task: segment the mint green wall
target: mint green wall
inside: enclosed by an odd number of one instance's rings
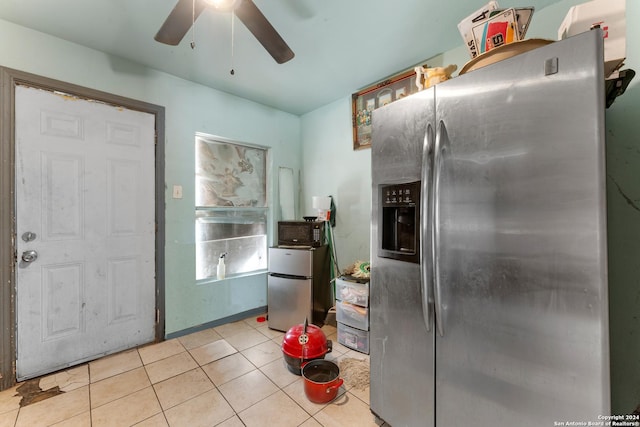
[[[159,105],[165,106],[166,144],[165,190],[166,204],[166,248],[165,253],[166,335],[266,305],[266,278],[264,274],[238,279],[231,279],[200,285],[195,285],[194,204],[194,132],[203,132],[243,142],[271,147],[270,166],[271,178],[275,177],[279,166],[291,167],[296,173],[300,168],[300,118],[295,116],[181,79],[71,43],[0,20],[0,65],[67,82]],[[171,199],[171,191],[174,184],[183,186],[184,199]],[[273,179],[269,186],[269,201],[277,194],[277,180]],[[276,219],[272,216],[271,230]]]
[[[640,27],[640,3],[636,0],[627,0],[627,57],[625,68],[634,69],[638,74],[625,93],[607,111],[606,117],[607,131],[607,176],[610,318],[610,336],[612,351],[611,377],[612,381],[612,413],[617,414],[630,413],[640,405]]]
[[[300,202],[302,215],[313,215],[317,213],[312,208],[312,196],[333,196],[336,207],[336,226],[333,230],[338,261],[338,265],[341,271],[356,260],[369,260],[369,233],[371,213],[371,188],[370,149],[353,151],[353,146],[351,122],[351,101],[350,97],[335,102],[302,116],[303,165],[303,194]]]
[[[607,164],[610,318],[612,398],[612,414],[631,413],[640,403],[640,74],[623,95],[606,111],[607,143]],[[370,187],[371,183],[370,150],[352,151],[352,138],[350,94],[345,94],[345,98],[302,116],[302,131],[304,148],[302,205],[304,213],[311,213],[311,196],[332,194],[336,199],[337,211],[336,242],[341,268],[358,259],[369,259]],[[527,38],[557,39],[557,29],[571,7],[584,2],[580,0],[564,0],[534,13]],[[627,0],[627,59],[625,68],[630,68],[640,73],[640,1]],[[459,70],[469,58],[462,45],[426,61],[431,67],[457,63]]]

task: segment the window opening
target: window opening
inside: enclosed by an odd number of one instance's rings
[[[199,134],[196,136],[195,213],[196,263],[196,280],[207,280],[216,279],[218,259],[225,252],[226,278],[266,270],[267,266],[267,237],[268,209],[266,193],[267,176],[266,172],[268,150],[263,147],[253,146],[227,140],[223,138]]]

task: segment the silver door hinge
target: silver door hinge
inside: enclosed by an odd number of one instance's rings
[[[158,324],[159,322],[160,314],[160,310],[158,309],[156,309],[156,316],[155,323]]]

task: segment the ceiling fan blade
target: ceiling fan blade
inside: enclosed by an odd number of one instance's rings
[[[285,63],[293,58],[294,54],[287,44],[257,7],[252,0],[242,0],[240,4],[235,11],[236,15],[263,46],[275,60],[279,64]]]
[[[192,25],[194,20],[198,17],[205,8],[205,2],[201,0],[195,0],[195,15],[193,7],[193,0],[179,0],[153,39],[159,42],[170,45],[178,45]]]

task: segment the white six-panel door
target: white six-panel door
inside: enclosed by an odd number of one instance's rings
[[[17,380],[26,379],[155,340],[155,206],[154,167],[155,119],[154,115],[25,86],[17,86],[15,95],[17,275],[16,279],[17,343]]]

